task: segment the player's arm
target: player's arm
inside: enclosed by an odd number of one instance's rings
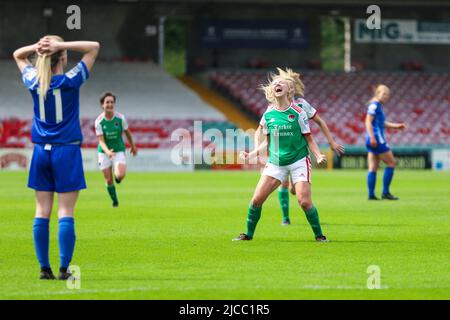
[[[338,155],[342,155],[345,151],[345,147],[335,142],[327,125],[325,121],[317,114],[315,114],[315,115],[312,119],[320,128],[326,137],[331,149]]]
[[[259,143],[258,147],[254,149],[254,150],[250,152],[242,151],[240,152],[240,156],[242,159],[249,160],[253,159],[257,157],[261,154],[266,154],[268,146],[268,142],[266,137],[261,143]]]
[[[125,130],[124,131],[126,136],[131,146],[131,154],[134,156],[136,156],[138,151],[133,139],[132,135],[129,129]]]
[[[79,52],[83,54],[82,60],[85,64],[89,72],[94,64],[98,54],[100,47],[99,42],[93,41],[76,41],[62,42],[48,37],[44,37],[40,42],[42,42],[42,50],[51,55],[56,52],[62,50],[69,50]]]
[[[40,47],[39,42],[34,44],[22,47],[14,51],[13,56],[18,67],[21,73],[22,71],[23,73],[24,68],[30,65],[31,65],[31,63],[28,58],[33,54],[37,52],[37,51]]]
[[[396,123],[385,121],[385,127],[395,129],[397,129],[402,130],[407,128],[405,127],[407,127],[405,123]]]
[[[109,149],[107,146],[103,135],[98,135],[99,144],[103,151],[110,159],[114,157],[115,154],[113,149]]]
[[[327,161],[326,155],[322,154],[315,140],[311,134],[305,134],[304,136],[308,144],[308,148],[309,150],[314,156],[315,157],[318,164],[325,164]]]
[[[370,138],[370,144],[372,147],[376,147],[377,146],[377,142],[375,138],[372,122],[373,122],[374,116],[370,114],[367,114],[366,117],[365,122],[366,128]]]

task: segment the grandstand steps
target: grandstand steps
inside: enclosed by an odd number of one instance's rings
[[[182,83],[195,92],[207,103],[225,115],[228,120],[232,122],[238,127],[244,130],[251,129],[251,128],[255,129],[257,127],[257,123],[252,120],[235,105],[231,102],[222,96],[206,86],[195,79],[189,76],[185,75],[177,77]]]

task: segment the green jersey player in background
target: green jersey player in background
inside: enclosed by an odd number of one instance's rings
[[[270,194],[275,190],[291,175],[298,201],[306,215],[307,219],[313,230],[316,240],[323,242],[327,241],[321,230],[318,213],[312,201],[311,190],[311,160],[309,156],[309,151],[313,153],[319,165],[326,163],[326,156],[321,154],[317,144],[311,135],[307,115],[305,111],[293,103],[289,83],[284,77],[272,75],[270,83],[263,87],[267,100],[274,106],[267,109],[262,118],[260,124],[261,130],[267,138],[252,152],[241,151],[240,157],[247,160],[257,157],[268,147],[268,161],[257,185],[248,210],[247,231],[233,240],[253,240],[255,229],[261,215],[262,205]]]
[[[115,111],[116,96],[110,92],[106,92],[101,96],[100,101],[103,112],[99,115],[95,121],[95,131],[99,141],[98,150],[98,164],[104,175],[106,182],[106,186],[108,193],[112,200],[113,207],[118,207],[119,204],[114,182],[119,183],[123,180],[126,174],[126,159],[125,152],[126,148],[122,136],[124,132],[127,137],[128,141],[131,146],[131,155],[137,156],[137,149],[128,126],[128,123],[123,115]]]

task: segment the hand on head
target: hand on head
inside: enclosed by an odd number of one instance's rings
[[[59,51],[58,44],[59,40],[58,42],[57,40],[47,36],[41,38],[37,44],[37,50],[36,50],[39,55],[43,55],[50,56]]]

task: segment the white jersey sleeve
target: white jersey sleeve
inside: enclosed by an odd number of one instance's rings
[[[300,106],[306,113],[308,117],[308,119],[312,119],[317,114],[317,110],[308,102],[304,99],[299,99],[301,100],[300,105]]]
[[[261,130],[262,128],[262,133],[265,135],[269,134],[269,132],[267,124],[265,117],[265,113],[264,113],[260,121],[260,125],[259,123]]]
[[[99,136],[104,134],[103,131],[103,129],[101,125],[101,122],[103,118],[103,114],[99,115],[95,121],[95,130],[96,136]]]
[[[311,134],[308,116],[306,112],[302,112],[299,116],[298,120],[301,130],[302,134],[305,135]]]
[[[128,130],[129,126],[127,121],[124,115],[120,113],[116,112],[115,115],[116,116],[122,120],[122,129],[125,130],[123,131]]]
[[[293,109],[298,113],[298,121],[301,131],[301,132],[303,135],[307,135],[311,133],[309,125],[309,122],[308,115],[305,110],[304,110],[300,107],[297,105],[293,105]]]

